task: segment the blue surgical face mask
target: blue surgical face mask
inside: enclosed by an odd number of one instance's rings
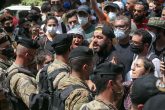
[[[114,32],[115,35],[118,40],[121,40],[127,37],[124,30],[119,29],[115,29]]]
[[[79,17],[78,15],[78,21],[81,26],[86,25],[88,22],[88,17]]]
[[[113,12],[109,12],[108,15],[111,21],[112,19],[112,21],[115,20],[117,15],[115,15],[117,14]]]

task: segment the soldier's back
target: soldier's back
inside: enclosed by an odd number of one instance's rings
[[[53,83],[54,88],[58,86],[58,82],[66,75],[67,75],[70,70],[70,67],[68,65],[63,62],[56,59],[52,62],[54,63],[51,63],[48,67],[47,73],[50,74],[54,73],[52,72],[59,69],[63,69],[65,70],[59,73],[58,74],[54,80]]]
[[[88,103],[90,100],[90,98],[89,98],[91,94],[90,93],[88,90],[88,87],[85,82],[78,78],[71,76],[69,74],[67,75],[59,81],[58,88],[58,89],[62,90],[70,86],[71,85],[78,85],[83,86],[72,91],[65,101],[65,110],[79,110],[81,106],[85,103]]]
[[[11,91],[10,91],[16,99],[21,99],[22,101],[21,100],[22,105],[20,103],[17,105],[16,106],[23,106],[27,109],[29,105],[29,98],[32,93],[36,93],[37,91],[37,84],[33,74],[31,72],[24,68],[18,67],[20,66],[13,65],[9,68],[10,70],[10,71],[8,75],[9,76],[11,75],[9,86]]]
[[[5,75],[7,74],[5,74],[7,69],[9,65],[4,62],[0,60],[0,110],[12,110],[10,103],[8,101],[5,96],[3,89],[2,84],[5,79]]]

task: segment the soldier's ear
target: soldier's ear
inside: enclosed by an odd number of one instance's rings
[[[111,80],[109,80],[107,84],[107,88],[112,88],[113,84],[113,81]]]
[[[88,71],[88,66],[89,65],[85,64],[82,66],[83,70]]]
[[[30,55],[26,52],[24,56],[26,57]]]
[[[140,104],[137,106],[138,110],[142,110],[144,106],[143,104]]]

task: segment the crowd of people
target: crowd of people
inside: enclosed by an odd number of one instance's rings
[[[21,11],[15,16],[10,9],[5,9],[4,13],[0,16],[0,110],[164,110],[165,92],[165,0],[51,0],[49,1],[44,1],[40,8],[36,6],[31,6],[31,11]]]

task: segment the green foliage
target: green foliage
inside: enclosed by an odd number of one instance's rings
[[[42,4],[43,0],[22,0],[21,4],[26,5],[33,5],[38,6]]]

